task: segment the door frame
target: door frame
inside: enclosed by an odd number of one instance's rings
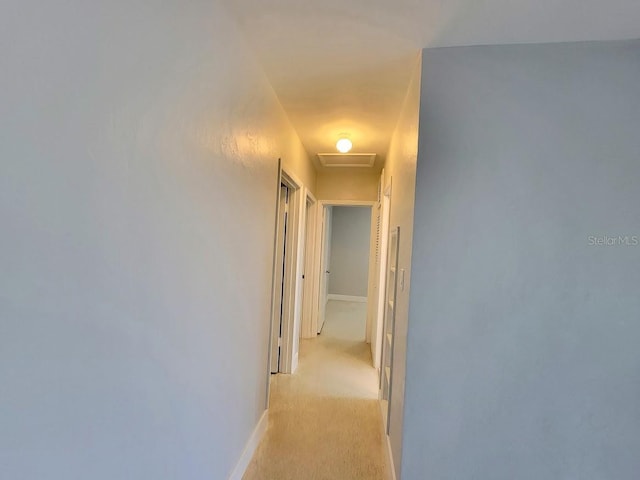
[[[276,206],[276,217],[272,279],[272,301],[269,342],[269,352],[267,364],[269,379],[271,374],[271,359],[278,353],[272,345],[272,339],[276,331],[280,329],[280,300],[275,298],[276,294],[277,265],[276,265],[279,222],[279,197],[280,185],[284,183],[289,189],[289,209],[287,237],[287,244],[291,247],[286,249],[284,281],[282,325],[282,335],[280,343],[280,360],[277,373],[293,373],[297,365],[297,359],[294,355],[294,340],[296,329],[299,333],[299,321],[301,313],[302,273],[303,268],[302,264],[306,202],[306,187],[295,175],[279,163],[277,188],[278,192]],[[267,390],[267,400],[269,394]]]
[[[373,201],[341,200],[319,200],[316,217],[316,236],[315,255],[318,260],[316,263],[315,274],[317,285],[316,292],[318,293],[313,297],[317,302],[314,309],[315,313],[311,318],[311,332],[317,332],[320,318],[321,304],[322,300],[320,293],[323,271],[323,264],[322,260],[325,247],[325,216],[324,212],[327,207],[342,206],[363,206],[370,207],[372,212],[377,202]],[[368,282],[367,302],[371,301],[371,282]],[[366,332],[369,332],[371,327],[371,318],[367,316]],[[369,266],[369,278],[371,275],[372,266],[370,261]],[[371,228],[370,239],[375,227],[372,223]],[[365,337],[366,342],[370,342],[369,338]]]
[[[371,348],[374,365],[379,371],[381,367],[384,318],[386,297],[386,280],[388,273],[388,249],[390,230],[391,208],[392,182],[391,176],[388,181],[384,186],[381,197],[381,224],[379,258],[379,269],[377,281],[378,285],[377,291],[378,295],[372,334]]]
[[[270,330],[270,343],[269,350],[271,354],[269,362],[270,366],[270,373],[278,373],[280,369],[281,345],[281,324],[283,316],[286,314],[284,307],[284,303],[286,269],[291,261],[291,256],[286,254],[289,249],[287,233],[289,223],[289,201],[292,191],[285,183],[279,183],[276,212],[276,229],[274,247],[273,274],[274,274],[271,305],[273,310],[272,315],[274,318],[274,326]]]
[[[308,190],[306,191],[305,230],[304,276],[303,283],[302,312],[300,335],[301,338],[314,338],[318,333],[313,331],[314,318],[317,325],[318,310],[313,306],[318,305],[319,288],[318,281],[318,276],[314,274],[319,268],[318,264],[320,260],[316,246],[317,240],[318,223],[317,218],[320,211],[318,202],[314,195]]]
[[[321,243],[320,256],[318,286],[318,307],[317,322],[314,331],[316,335],[320,334],[324,325],[326,314],[326,305],[328,297],[329,267],[330,257],[328,253],[331,248],[333,217],[333,207],[329,205],[322,208],[321,213],[321,234],[320,243]]]

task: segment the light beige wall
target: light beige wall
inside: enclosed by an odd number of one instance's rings
[[[364,171],[361,169],[348,169],[346,168],[333,171],[319,171],[317,175],[316,196],[319,200],[338,200],[361,201],[373,201],[377,200],[378,185],[380,174],[377,172]]]
[[[7,0],[0,16],[1,71],[0,108],[0,325],[0,409],[2,468],[6,478],[228,478],[265,407],[278,156],[313,188],[315,182],[313,168],[272,90],[227,13],[215,2],[120,0],[99,3],[71,0],[63,2]]]
[[[289,144],[289,148],[282,158],[282,166],[287,172],[292,174],[299,180],[315,195],[317,188],[317,172],[306,151],[299,139],[296,132],[291,135],[292,131],[290,127],[282,132],[282,141]]]
[[[416,58],[417,63],[397,127],[393,135],[385,167],[385,187],[391,180],[392,186],[390,221],[390,229],[400,226],[400,239],[398,268],[405,271],[405,287],[403,291],[398,284],[396,304],[393,386],[390,419],[390,438],[396,474],[399,479],[402,449],[402,429],[403,425],[407,335],[410,284],[414,205],[418,143],[419,109],[421,75],[420,58]]]

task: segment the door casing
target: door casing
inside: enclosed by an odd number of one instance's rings
[[[280,345],[278,373],[293,373],[297,365],[297,359],[294,355],[295,346],[294,341],[296,333],[300,331],[300,320],[302,309],[302,274],[304,270],[303,260],[304,250],[304,228],[307,190],[299,179],[279,163],[278,176],[278,192],[282,183],[289,188],[289,197],[287,233],[287,248],[285,262],[284,282],[282,301],[277,296],[278,290],[277,286],[278,278],[277,269],[282,267],[277,260],[279,221],[279,192],[277,196],[277,204],[274,246],[274,257],[272,277],[272,301],[269,342],[268,374],[270,378],[272,359],[278,354],[277,347],[272,340],[277,332],[281,330],[282,334]],[[280,325],[280,310],[282,306],[282,329]],[[269,388],[267,388],[267,401],[268,403]]]
[[[302,338],[311,338],[315,337],[317,333],[312,330],[313,318],[317,318],[318,312],[315,306],[318,305],[319,286],[317,283],[318,278],[315,274],[319,263],[318,252],[316,248],[318,223],[317,219],[319,208],[316,198],[307,189],[306,196],[306,216],[305,220],[306,236],[305,240],[303,292],[301,327],[300,333]]]
[[[381,226],[379,256],[378,264],[379,264],[378,276],[375,280],[377,283],[377,307],[375,308],[372,329],[372,334],[371,349],[374,366],[380,370],[382,353],[383,329],[385,307],[386,295],[386,280],[388,273],[388,244],[390,229],[390,215],[391,203],[392,179],[390,178],[381,196]]]

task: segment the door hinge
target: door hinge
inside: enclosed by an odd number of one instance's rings
[[[282,345],[282,337],[278,337],[278,347],[281,347]]]

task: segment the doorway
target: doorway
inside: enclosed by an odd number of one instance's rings
[[[371,339],[372,312],[370,307],[371,303],[377,304],[376,291],[376,271],[374,250],[375,246],[376,230],[374,208],[376,202],[339,202],[321,201],[318,213],[319,217],[318,227],[319,253],[318,277],[319,289],[317,309],[318,315],[313,331],[322,335],[327,319],[334,315],[343,316],[347,313],[351,316],[359,316],[357,322],[352,318],[352,329],[357,327],[357,336],[360,341],[369,343]]]
[[[317,318],[305,315],[303,319],[303,332],[308,332],[301,341],[301,361],[304,368],[297,380],[297,386],[323,396],[377,399],[379,391],[377,372],[373,365],[367,327],[370,321],[368,306],[371,300],[377,304],[373,291],[376,274],[374,256],[371,251],[375,242],[373,219],[373,208],[376,202],[322,201],[318,202],[316,212],[315,276],[317,297],[313,298]],[[309,277],[305,274],[305,283]]]
[[[283,169],[280,169],[278,188],[276,222],[274,246],[274,254],[271,325],[269,361],[269,370],[270,374],[281,373],[292,373],[296,368],[297,364],[301,316],[302,308],[301,303],[303,287],[304,263],[305,218],[306,214],[305,189],[300,181]]]
[[[372,327],[371,348],[374,365],[377,369],[381,369],[383,341],[383,328],[387,295],[388,259],[389,231],[390,227],[391,189],[391,178],[388,183],[384,188],[380,196],[380,201],[376,207],[377,214],[376,219],[375,260],[375,276],[374,281],[376,301],[371,303]],[[381,179],[381,188],[384,177],[384,170]]]
[[[271,340],[271,350],[272,352],[270,366],[271,373],[278,373],[280,369],[284,317],[287,315],[287,307],[288,303],[285,297],[286,287],[285,283],[287,279],[286,273],[291,261],[291,255],[287,255],[288,245],[287,238],[289,214],[290,189],[287,184],[281,182],[279,193],[276,241],[274,293],[275,314]]]
[[[371,206],[332,206],[327,208],[327,234],[325,238],[326,251],[324,258],[325,269],[323,287],[323,294],[326,298],[319,328],[319,334],[327,319],[327,306],[333,305],[333,311],[345,312],[347,306],[351,314],[359,318],[350,321],[357,323],[352,326],[360,330],[357,335],[362,341],[366,341],[366,326],[367,308],[369,293],[369,285],[371,230]]]

